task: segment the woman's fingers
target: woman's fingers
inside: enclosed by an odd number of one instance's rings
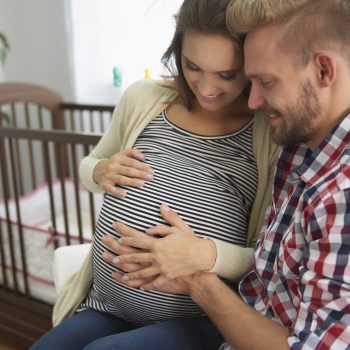
[[[124,189],[117,187],[113,184],[104,184],[106,185],[102,185],[103,190],[106,192],[110,193],[118,198],[122,198],[121,199],[126,197],[127,193]]]
[[[126,149],[112,156],[111,158],[100,161],[95,168],[93,177],[96,183],[98,183],[103,189],[119,198],[124,198],[126,195],[126,191],[120,186],[127,186],[139,188],[143,188],[146,181],[152,181],[154,172],[151,166],[144,162],[145,156],[137,149]]]
[[[195,234],[190,227],[185,221],[181,219],[179,215],[166,204],[162,204],[160,207],[160,212],[164,220],[171,226],[162,225],[158,225],[154,227],[147,229],[146,233],[150,235],[159,235],[164,237],[177,232],[176,228],[192,235]]]
[[[150,235],[159,235],[164,237],[173,233],[173,228],[169,226],[162,225],[158,225],[156,226],[146,230],[146,233]]]
[[[145,156],[143,154],[139,149],[135,148],[127,148],[129,149],[125,149],[119,153],[128,157],[137,159],[141,161],[143,161],[145,160]]]

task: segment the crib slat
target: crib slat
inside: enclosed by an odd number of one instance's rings
[[[73,165],[77,164],[77,162],[76,151],[73,145],[71,145],[71,149],[73,168],[73,173],[74,189],[76,202],[77,212],[77,218],[79,234],[79,242],[82,243],[84,242],[83,237],[82,223],[81,214],[81,202],[79,192],[79,180],[77,171],[76,166]]]
[[[94,132],[95,131],[94,128],[93,115],[93,111],[89,111],[90,128],[90,132]]]
[[[99,111],[99,115],[100,129],[99,131],[102,132],[104,131],[104,120],[103,116],[104,116],[102,111]]]
[[[15,141],[16,163],[16,165],[17,173],[20,174],[19,167],[20,169],[20,158],[19,145],[19,141],[17,138]],[[15,103],[11,103],[11,110],[12,122],[14,126],[17,126],[17,116],[16,112]],[[21,194],[24,194],[24,187],[21,175],[19,178],[19,189]]]
[[[15,104],[14,102],[10,104],[11,112],[12,122],[14,127],[15,126],[16,128],[17,124],[17,116],[16,111]]]
[[[84,122],[83,115],[83,111],[79,110],[78,113],[79,115],[80,129],[81,130],[84,132],[85,131]]]
[[[38,105],[37,108],[38,117],[39,121],[39,128],[40,130],[44,129],[43,120],[43,115],[42,111],[43,113],[42,107]]]
[[[24,104],[25,118],[26,128],[30,129],[31,127],[31,123],[30,119],[29,112],[28,102],[25,102]]]
[[[64,220],[65,236],[65,241],[66,245],[70,245],[71,244],[69,228],[68,214],[67,203],[66,189],[65,182],[66,176],[70,175],[69,174],[68,167],[69,169],[68,160],[66,145],[62,144],[60,144],[58,148],[59,159],[60,165],[58,169],[61,191],[62,207]]]
[[[3,193],[5,201],[4,200],[5,208],[6,224],[8,232],[11,230],[11,225],[9,221],[9,213],[8,202],[9,196],[8,175],[6,156],[5,143],[3,139],[0,139],[0,159]],[[2,224],[0,221],[0,246],[1,270],[4,290],[8,290],[8,284],[6,270],[5,256],[4,247],[4,241],[2,228]]]
[[[16,212],[18,224],[18,230],[20,245],[20,257],[22,265],[23,276],[24,290],[26,296],[29,297],[30,295],[28,282],[28,278],[26,258],[24,242],[23,233],[23,228],[22,224],[21,213],[19,203],[19,196],[18,189],[17,185],[18,181],[16,174],[15,157],[14,153],[13,140],[10,138],[9,143],[11,164],[14,194]],[[12,268],[12,272],[17,293],[19,292],[18,286],[17,275],[17,269],[15,256],[14,251],[15,251],[13,239],[13,235],[10,233],[9,239],[10,247]]]
[[[89,193],[89,203],[91,222],[91,232],[94,232],[95,227],[96,223],[95,212],[95,207],[93,197],[93,195],[90,191]],[[90,151],[89,152],[89,148],[86,144],[84,147],[84,156],[88,155]]]
[[[48,184],[49,200],[50,204],[50,210],[52,226],[52,233],[53,237],[55,237],[57,233],[56,216],[55,204],[53,192],[53,183],[51,169],[51,165],[49,153],[49,145],[47,141],[44,141],[42,144],[43,155],[44,161],[45,176],[47,184]],[[57,242],[55,239],[54,242],[55,247],[57,247]]]

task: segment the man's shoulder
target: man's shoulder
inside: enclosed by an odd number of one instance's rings
[[[327,171],[314,182],[311,187],[306,190],[306,194],[310,201],[326,201],[331,198],[338,194],[343,193],[342,196],[350,196],[350,145],[339,157],[336,161],[333,162]]]

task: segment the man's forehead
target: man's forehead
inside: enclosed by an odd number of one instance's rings
[[[278,50],[277,45],[275,31],[275,27],[269,26],[271,27],[266,27],[250,32],[246,37],[244,46],[245,70],[248,78],[251,78],[250,75],[259,75],[269,73],[266,72],[267,68],[278,61],[280,54],[280,50]]]
[[[245,39],[244,47],[245,53],[249,54],[250,52],[254,52],[256,51],[261,53],[272,50],[276,49],[279,36],[277,34],[277,26],[267,26],[254,30],[248,33]]]

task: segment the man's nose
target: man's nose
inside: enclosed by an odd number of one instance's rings
[[[248,105],[250,109],[257,109],[265,105],[266,100],[265,99],[261,91],[261,89],[256,83],[252,82],[251,87],[250,93],[248,101]]]

